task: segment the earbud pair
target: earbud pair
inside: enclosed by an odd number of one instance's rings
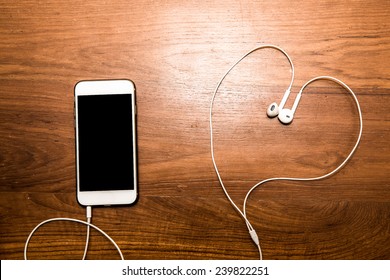
[[[300,99],[301,97],[301,92],[298,94],[294,102],[292,109],[284,108],[283,108],[287,100],[290,93],[290,89],[287,89],[279,105],[275,102],[274,102],[270,104],[267,110],[267,116],[271,118],[278,116],[279,121],[284,124],[290,124],[293,120],[294,114],[297,107]]]

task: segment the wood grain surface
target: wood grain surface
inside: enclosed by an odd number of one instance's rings
[[[79,80],[129,78],[137,85],[140,201],[132,207],[94,208],[93,223],[105,230],[120,246],[126,259],[257,259],[258,253],[249,236],[245,224],[224,196],[211,162],[208,115],[212,93],[222,75],[238,58],[251,49],[262,44],[278,45],[288,52],[294,61],[296,77],[287,106],[291,107],[293,100],[303,83],[318,75],[330,75],[342,80],[354,90],[361,104],[364,122],[363,139],[354,156],[342,170],[330,178],[315,182],[272,182],[255,191],[249,199],[248,215],[259,235],[265,259],[390,259],[390,19],[390,6],[388,1],[210,1],[101,1],[58,1],[0,1],[0,259],[22,259],[24,244],[29,233],[42,220],[56,217],[85,218],[85,211],[76,201],[75,172],[75,144],[73,112],[73,87]],[[330,171],[343,161],[356,141],[359,126],[357,111],[351,96],[336,84],[325,81],[315,82],[305,90],[294,121],[289,127],[265,116],[266,107],[273,101],[279,102],[290,81],[290,68],[284,56],[275,50],[265,49],[254,53],[237,66],[222,84],[215,101],[214,118],[216,160],[231,197],[241,206],[248,188],[263,179],[276,176],[318,176]],[[85,226],[59,221],[42,227],[32,239],[29,249],[30,259],[81,259],[85,241]],[[115,247],[93,230],[87,259],[118,259]]]

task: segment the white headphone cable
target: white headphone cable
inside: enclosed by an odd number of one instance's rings
[[[51,222],[60,221],[67,221],[74,222],[86,225],[88,227],[87,230],[87,236],[86,243],[84,251],[83,260],[85,259],[88,247],[90,231],[89,230],[90,227],[94,228],[107,238],[115,247],[117,250],[122,260],[124,260],[123,254],[122,253],[119,247],[113,239],[106,233],[98,227],[91,223],[92,212],[90,206],[88,206],[87,209],[87,221],[77,220],[79,219],[65,218],[54,218],[46,220],[37,225],[31,232],[28,237],[25,244],[24,251],[24,259],[27,260],[27,252],[29,243],[34,233],[43,225]]]
[[[356,104],[359,116],[359,132],[357,140],[354,146],[348,155],[342,163],[333,170],[321,176],[315,177],[306,178],[290,177],[279,177],[266,179],[260,182],[255,185],[248,191],[244,200],[243,207],[243,212],[247,221],[247,217],[246,208],[248,199],[251,193],[257,188],[263,184],[272,181],[315,181],[319,180],[324,179],[331,176],[340,170],[350,159],[356,150],[360,142],[362,134],[363,127],[363,123],[362,114],[359,102],[355,94],[346,84],[339,80],[333,77],[327,76],[319,76],[308,81],[300,90],[299,94],[302,94],[303,90],[311,83],[318,80],[329,80],[334,82],[340,85],[348,91],[352,96]],[[262,257],[260,254],[260,260]]]
[[[275,49],[281,52],[285,55],[289,62],[291,67],[291,80],[289,86],[285,94],[286,97],[288,92],[290,92],[294,79],[294,67],[291,59],[287,53],[282,49],[274,45],[262,45],[251,50],[244,55],[227,70],[218,83],[214,91],[211,102],[210,107],[209,116],[210,124],[209,122],[210,128],[210,139],[211,155],[214,168],[221,186],[226,196],[232,205],[245,221],[247,225],[250,235],[253,241],[257,245],[260,255],[260,259],[262,259],[262,253],[257,234],[256,233],[246,216],[241,210],[235,203],[230,196],[227,191],[222,179],[215,160],[214,150],[213,135],[213,131],[212,114],[214,101],[219,88],[225,78],[235,66],[250,54],[260,49],[266,48],[270,48]]]
[[[281,177],[265,179],[252,187],[247,193],[243,205],[243,211],[236,205],[228,193],[222,179],[215,160],[214,150],[213,135],[212,112],[214,100],[218,90],[224,79],[237,64],[247,56],[258,49],[269,47],[279,50],[284,54],[285,54],[289,61],[292,69],[292,79],[288,91],[292,90],[291,89],[294,77],[294,70],[292,62],[289,56],[281,48],[271,45],[265,45],[253,49],[240,58],[223,76],[217,85],[212,97],[210,108],[210,142],[212,162],[221,186],[226,196],[232,205],[245,221],[249,231],[249,233],[253,241],[257,246],[259,251],[260,261],[262,258],[262,251],[257,234],[247,217],[246,212],[246,207],[249,196],[252,192],[254,190],[261,185],[267,182],[280,180],[299,181],[312,181],[324,179],[332,175],[341,169],[348,161],[352,157],[360,142],[363,126],[362,115],[359,103],[357,98],[353,91],[343,82],[333,77],[327,76],[320,76],[312,79],[302,86],[294,103],[293,108],[293,112],[297,107],[303,90],[311,83],[318,80],[330,80],[340,85],[348,91],[352,96],[358,109],[360,126],[358,138],[352,150],[346,158],[337,168],[326,174],[321,176],[309,178],[299,178]],[[281,104],[284,104],[286,100],[282,100]],[[285,95],[283,99],[285,99],[286,93]]]
[[[301,95],[304,89],[311,83],[318,80],[329,80],[334,82],[340,85],[349,92],[352,96],[355,102],[358,111],[359,119],[359,131],[357,141],[348,155],[341,164],[331,171],[321,176],[315,177],[304,178],[294,177],[279,177],[266,179],[258,183],[251,188],[248,192],[245,198],[243,205],[243,212],[246,217],[246,206],[249,196],[256,188],[265,183],[272,181],[315,181],[319,180],[324,179],[331,176],[340,170],[350,159],[356,150],[360,142],[362,134],[363,127],[363,123],[362,114],[359,102],[356,96],[352,90],[343,82],[333,77],[329,76],[320,76],[310,80],[302,86],[301,90],[299,91],[299,95]]]

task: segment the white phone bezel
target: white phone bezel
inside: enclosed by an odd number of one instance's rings
[[[76,167],[77,195],[77,199],[80,204],[85,206],[104,205],[133,204],[136,201],[138,188],[137,172],[136,125],[136,112],[135,87],[132,81],[128,80],[100,80],[96,81],[81,81],[77,83],[74,90],[75,104],[75,116],[76,150]],[[110,94],[132,94],[133,130],[133,156],[134,172],[134,190],[94,191],[90,192],[84,191],[80,191],[79,185],[79,165],[78,122],[78,96],[89,95],[106,95]]]

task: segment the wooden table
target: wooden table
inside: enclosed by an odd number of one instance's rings
[[[357,152],[342,170],[330,178],[315,182],[274,182],[266,184],[252,194],[249,200],[248,215],[259,235],[265,259],[390,259],[390,140],[390,6],[388,1],[242,1],[74,1],[0,1],[0,259],[22,259],[24,244],[29,233],[42,220],[55,217],[85,218],[85,210],[76,202],[75,171],[75,144],[73,112],[73,87],[79,80],[129,78],[137,85],[140,201],[132,207],[95,208],[93,222],[107,232],[120,246],[126,259],[257,259],[258,253],[249,236],[245,224],[226,199],[213,168],[210,154],[209,109],[213,91],[224,72],[247,51],[262,44],[272,44],[282,47],[293,59],[296,77],[287,108],[291,105],[301,86],[316,75],[331,75],[347,83],[355,92],[361,104],[364,122],[363,138]],[[262,179],[277,176],[316,177],[330,171],[343,161],[355,142],[358,132],[358,116],[352,97],[338,85],[325,81],[315,82],[306,89],[292,125],[285,126],[265,115],[266,108],[273,101],[279,102],[290,81],[290,69],[286,58],[275,50],[265,49],[254,53],[237,66],[222,84],[215,101],[214,118],[216,159],[229,193],[240,207],[248,189]],[[85,227],[67,222],[50,223],[40,229],[30,242],[29,255],[31,259],[80,259],[85,243]],[[87,259],[119,259],[113,246],[97,232],[93,230]]]

